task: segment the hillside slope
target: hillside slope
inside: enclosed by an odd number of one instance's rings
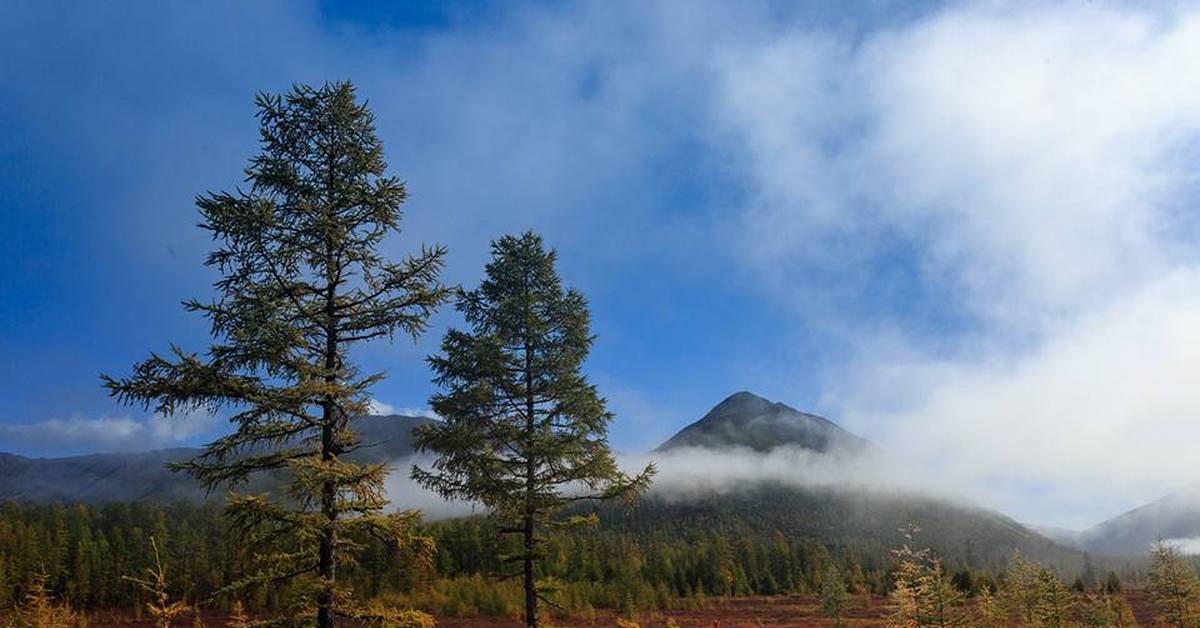
[[[1147,553],[1155,542],[1161,540],[1183,541],[1200,539],[1200,484],[1196,484],[1084,530],[1079,536],[1079,546],[1089,551],[1115,555],[1138,555]],[[1188,545],[1195,551],[1194,542]]]
[[[879,452],[872,444],[829,421],[743,391],[727,397],[698,421],[686,427],[651,453],[665,464],[680,464],[680,456],[706,462],[709,471],[722,472],[720,466],[734,460],[785,460],[784,473],[767,478],[750,474],[715,489],[696,478],[695,490],[679,491],[664,485],[650,493],[631,514],[616,504],[598,509],[605,526],[626,529],[635,534],[665,532],[684,539],[718,528],[745,535],[780,535],[817,541],[832,546],[848,546],[883,557],[902,540],[898,529],[913,523],[923,529],[919,542],[937,549],[946,559],[984,566],[1001,564],[1014,550],[1069,568],[1078,563],[1079,554],[994,511],[904,491],[863,488],[863,484],[806,483],[803,474],[812,466],[792,465],[793,456],[826,459],[850,476],[854,465],[877,459]],[[102,454],[53,459],[32,459],[11,455],[0,455],[0,499],[100,503],[111,501],[202,501],[205,497],[188,477],[168,472],[162,463],[194,456],[199,450],[179,449],[133,454]],[[412,454],[412,428],[428,419],[391,416],[366,418],[359,424],[366,442],[380,444],[360,451],[358,459],[387,461],[405,458]],[[672,469],[677,478],[694,478],[683,469]]]
[[[726,451],[751,449],[763,456],[795,456],[783,477],[775,466],[769,478],[706,490],[654,490],[639,504],[636,516],[629,516],[612,507],[597,510],[608,525],[622,526],[639,533],[665,531],[672,535],[686,535],[706,529],[731,528],[747,534],[807,537],[832,546],[851,546],[874,555],[884,555],[903,541],[899,528],[914,524],[920,528],[919,543],[930,546],[952,562],[962,561],[976,567],[1002,565],[1015,550],[1070,570],[1081,565],[1081,554],[995,511],[962,502],[928,496],[897,487],[868,487],[854,480],[862,466],[879,464],[884,453],[866,440],[817,415],[805,413],[744,391],[727,397],[703,417],[660,445],[654,452],[662,455],[664,465],[672,463],[672,454],[686,448],[712,451],[711,464],[744,464],[745,455],[729,457]],[[805,475],[814,469],[814,458],[830,461],[820,469],[840,469],[846,481],[812,483]]]
[[[920,529],[916,544],[931,547],[953,566],[962,562],[975,568],[1002,567],[1015,550],[1069,572],[1082,568],[1082,553],[1063,546],[997,512],[960,503],[912,494],[894,494],[761,483],[738,492],[712,493],[680,500],[651,495],[640,503],[632,515],[615,506],[596,509],[605,525],[620,527],[641,535],[662,532],[679,539],[713,530],[727,530],[744,535],[810,538],[828,546],[852,548],[866,555],[883,556],[904,542],[900,529],[913,524]]]
[[[188,460],[202,452],[194,447],[134,453],[106,453],[56,458],[29,458],[13,454],[0,453],[0,500],[77,502],[90,503],[147,501],[166,502],[179,500],[197,502],[206,500],[204,492],[189,476],[171,472],[165,467],[166,463]],[[352,457],[365,461],[388,461],[411,456],[413,449],[412,428],[431,419],[395,415],[365,417],[356,423],[364,443],[374,445],[360,450]]]

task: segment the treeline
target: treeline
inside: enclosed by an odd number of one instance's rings
[[[916,549],[915,534],[909,533],[907,543],[892,552],[894,557],[888,606],[888,625],[909,628],[927,626],[941,627],[966,626],[985,628],[1075,628],[1079,627],[1124,628],[1138,625],[1138,621],[1115,573],[1111,573],[1093,588],[1079,575],[1070,586],[1054,569],[1014,553],[1004,571],[985,581],[964,581],[961,572],[951,575],[941,560],[928,549]],[[1153,625],[1164,625],[1176,628],[1197,628],[1200,624],[1200,583],[1195,564],[1168,543],[1155,544],[1151,553],[1145,588],[1154,610]],[[837,587],[821,590],[822,606],[840,626],[846,594]]]
[[[230,583],[239,581],[254,567],[251,554],[259,548],[249,547],[233,531],[220,505],[112,503],[101,506],[23,503],[0,503],[0,609],[10,609],[20,604],[36,585],[45,588],[49,595],[79,609],[139,609],[150,599],[131,579],[154,567],[156,548],[166,568],[169,597],[211,607],[230,608],[236,600],[256,609],[279,608],[291,592],[287,586],[260,586],[225,595],[221,592]],[[343,573],[363,600],[387,593],[410,593],[430,584],[438,574],[399,548],[361,537],[364,547],[359,562]]]
[[[688,534],[657,532],[639,534],[604,527],[577,530],[548,539],[538,575],[562,613],[585,614],[594,609],[617,609],[627,614],[700,605],[715,597],[796,594],[815,597],[834,620],[878,595],[887,595],[890,621],[897,626],[1135,626],[1123,589],[1133,585],[1145,588],[1162,623],[1180,628],[1200,627],[1200,582],[1194,565],[1167,544],[1156,547],[1139,582],[1123,581],[1116,573],[1082,573],[1068,577],[1017,553],[999,572],[948,566],[915,540],[886,556],[862,554],[851,548],[830,548],[809,539],[747,535],[732,527],[698,528]],[[289,597],[285,587],[265,586],[231,595],[221,593],[223,586],[240,578],[248,565],[246,552],[216,505],[111,504],[103,506],[9,503],[0,505],[0,615],[11,617],[37,603],[47,616],[73,609],[76,617],[98,609],[143,609],[154,597],[130,578],[157,568],[156,549],[160,552],[169,599],[209,608],[275,609]],[[378,601],[444,615],[518,615],[523,605],[520,582],[496,578],[515,542],[499,534],[490,519],[479,517],[422,524],[422,529],[437,545],[432,562],[422,563],[382,543],[366,543],[357,562],[341,574],[364,607]]]
[[[39,576],[45,575],[45,588],[77,609],[134,608],[146,603],[146,594],[127,579],[153,565],[155,542],[167,566],[171,597],[228,608],[235,599],[217,593],[244,575],[249,551],[231,531],[218,505],[116,503],[100,506],[10,503],[0,504],[0,608],[12,608],[23,600]],[[706,528],[684,535],[655,532],[640,535],[604,528],[585,528],[546,539],[538,578],[559,584],[553,598],[566,609],[613,608],[628,610],[662,608],[711,597],[816,593],[821,588],[825,564],[836,563],[849,590],[883,594],[887,589],[889,561],[877,556],[862,556],[846,548],[830,548],[811,540],[746,535],[736,528]],[[494,577],[505,569],[505,556],[517,550],[512,539],[501,537],[489,519],[480,517],[424,524],[421,531],[433,539],[435,550],[432,562],[426,565],[385,544],[366,540],[357,563],[339,574],[361,600],[398,596],[408,598],[421,607],[444,614],[512,614],[514,588]],[[262,587],[242,601],[255,608],[275,608],[287,593],[278,587]]]
[[[886,558],[862,556],[846,548],[828,548],[815,540],[774,535],[746,535],[736,527],[698,527],[685,535],[661,531],[633,534],[616,529],[586,529],[547,539],[540,577],[561,581],[566,605],[630,609],[667,608],[683,600],[752,595],[809,594],[820,589],[824,566],[834,562],[846,575],[846,586],[854,591],[883,593],[887,587],[888,562]],[[506,548],[489,551],[494,535],[486,518],[443,522],[429,528],[438,545],[436,564],[439,577],[453,578],[500,573]]]
[[[0,505],[0,608],[10,608],[24,599],[40,576],[45,576],[44,586],[55,596],[79,608],[132,608],[144,602],[144,596],[125,579],[143,572],[153,558],[151,539],[155,538],[171,569],[173,593],[182,598],[199,599],[209,596],[236,577],[241,549],[231,539],[221,518],[221,507],[180,504],[164,507],[139,503],[114,503],[99,507],[51,504],[19,504],[10,502]]]

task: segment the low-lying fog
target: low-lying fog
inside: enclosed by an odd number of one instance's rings
[[[784,446],[764,453],[747,448],[729,448],[718,450],[685,447],[662,452],[618,455],[618,461],[622,469],[632,474],[652,462],[657,471],[649,494],[656,498],[675,500],[736,490],[755,483],[769,483],[796,487],[844,489],[859,492],[877,492],[912,493],[969,503],[965,496],[956,496],[905,467],[876,452],[860,454],[833,453],[821,454],[802,448]],[[440,519],[486,512],[479,505],[458,501],[447,501],[418,485],[408,476],[412,465],[427,466],[431,457],[419,456],[395,461],[388,485],[389,497],[397,508],[421,508],[429,519]]]

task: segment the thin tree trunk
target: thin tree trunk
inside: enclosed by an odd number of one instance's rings
[[[525,610],[526,625],[529,628],[536,628],[538,625],[536,584],[534,576],[534,562],[533,558],[534,544],[534,522],[531,516],[525,517],[524,532],[525,547],[524,568]]]
[[[524,523],[524,576],[526,619],[526,628],[536,628],[538,624],[536,583],[534,577],[535,523],[534,496],[536,473],[536,461],[533,450],[535,423],[535,404],[532,375],[532,344],[526,339],[524,348],[525,374],[527,449],[526,456],[526,509]]]
[[[332,591],[328,588],[335,580],[335,556],[336,532],[333,525],[337,515],[334,502],[334,487],[332,482],[327,481],[323,484],[322,511],[329,520],[329,526],[321,533],[319,556],[318,574],[323,581],[323,586],[318,593],[317,600],[318,611],[317,618],[317,628],[334,628],[333,603]],[[327,461],[332,458],[333,432],[332,425],[327,420],[322,432],[323,459]],[[326,416],[331,415],[330,408],[331,404],[326,405]]]
[[[533,498],[536,466],[533,454],[528,453],[526,463],[526,505],[524,521],[524,558],[523,562],[525,599],[525,616],[527,628],[534,628],[538,626],[536,585],[534,570],[534,553],[536,546],[534,508]],[[533,410],[532,395],[528,399],[528,405],[527,429],[531,443],[533,434]]]
[[[317,628],[335,628],[332,585],[335,580],[336,562],[335,558],[336,530],[334,526],[337,516],[335,486],[331,480],[326,480],[322,487],[322,512],[328,520],[327,527],[323,531],[320,538],[318,573],[323,582],[317,596]],[[335,282],[330,282],[327,292],[326,306],[327,322],[324,364],[326,371],[325,382],[332,383],[336,382],[337,352],[337,342],[335,312]],[[322,428],[322,460],[327,463],[333,461],[335,454],[335,425],[338,417],[333,399],[328,397],[323,405]]]

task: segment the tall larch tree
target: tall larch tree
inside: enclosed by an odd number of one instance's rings
[[[249,480],[268,471],[286,479],[276,495],[230,493],[227,513],[251,547],[264,543],[263,570],[246,582],[290,580],[297,584],[305,612],[314,611],[319,628],[333,627],[336,614],[353,614],[336,579],[337,566],[352,562],[361,538],[369,534],[396,542],[414,541],[411,512],[384,513],[386,465],[353,463],[344,456],[366,445],[352,427],[367,411],[370,389],[384,374],[362,372],[349,351],[359,343],[402,335],[418,337],[436,308],[452,295],[439,279],[445,248],[428,247],[395,263],[378,252],[386,237],[398,233],[406,185],[388,173],[372,113],[348,82],[297,86],[285,95],[259,94],[257,100],[261,152],[249,161],[245,189],[199,196],[202,225],[217,244],[205,262],[219,273],[212,302],[188,301],[185,308],[208,318],[214,340],[205,353],[190,353],[173,345],[168,355],[153,354],[124,379],[104,377],[105,386],[122,402],[141,405],[167,416],[198,408],[214,413],[227,412],[236,431],[211,443],[197,459],[173,467],[191,474],[210,490],[243,487]]]
[[[519,535],[521,551],[505,560],[522,564],[526,625],[538,626],[538,602],[545,599],[536,579],[536,565],[543,557],[544,535],[554,527],[586,523],[585,518],[555,516],[573,502],[635,496],[647,487],[654,470],[650,465],[632,477],[619,470],[607,442],[607,428],[613,417],[603,399],[580,371],[592,345],[587,301],[577,290],[564,288],[556,269],[556,252],[546,249],[541,237],[529,231],[521,236],[506,236],[494,242],[485,278],[477,289],[462,293],[456,304],[470,330],[451,329],[445,336],[441,354],[429,359],[441,392],[431,397],[431,406],[445,421],[427,426],[417,434],[417,448],[438,455],[428,468],[413,467],[415,480],[449,498],[471,500],[485,505],[502,523],[501,532]]]

